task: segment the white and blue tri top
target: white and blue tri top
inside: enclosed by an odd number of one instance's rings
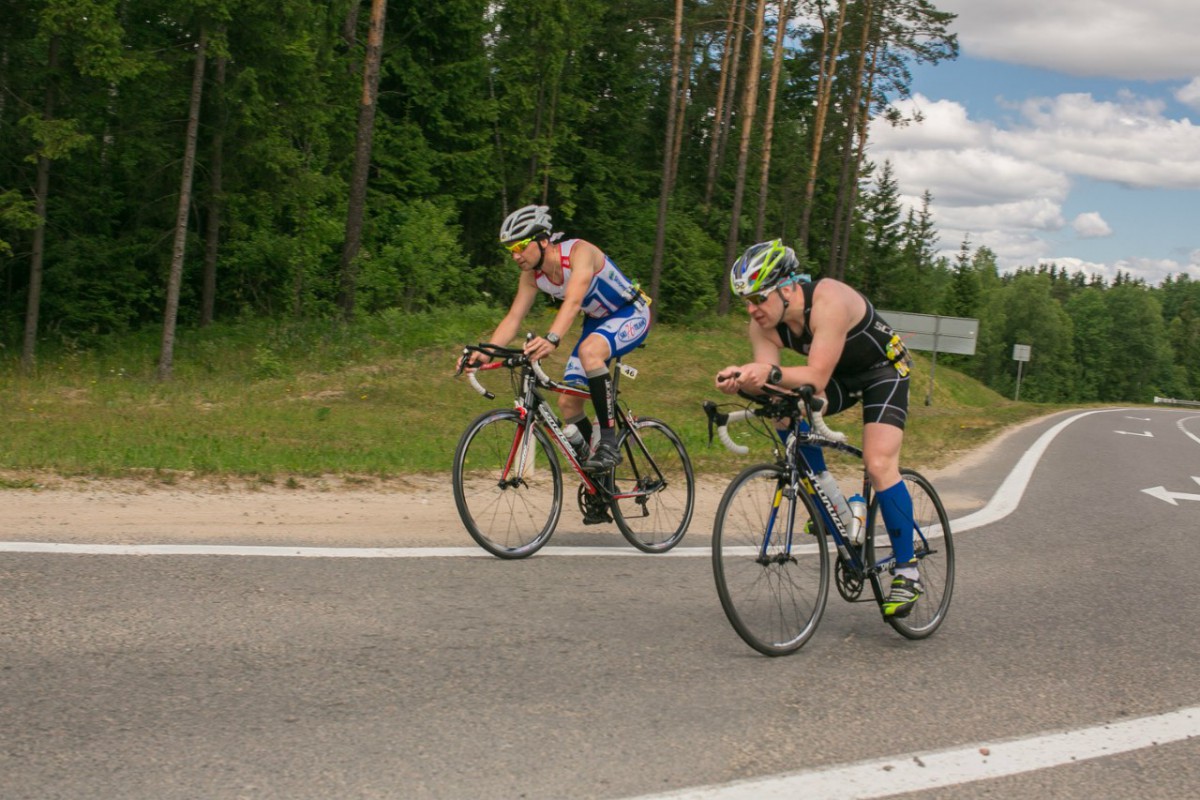
[[[607,255],[603,254],[605,266],[595,274],[581,304],[581,311],[589,317],[600,319],[607,317],[642,297],[640,290],[627,278]],[[535,281],[538,288],[560,301],[565,298],[565,290],[571,274],[570,253],[574,245],[584,240],[572,239],[558,242],[563,275],[561,283],[555,283],[541,271],[535,273]]]

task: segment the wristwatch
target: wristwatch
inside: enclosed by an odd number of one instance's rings
[[[561,340],[559,336],[552,332],[548,332],[543,338],[557,348],[559,345]]]
[[[772,365],[768,374],[768,383],[779,384],[782,379],[782,373],[780,367]]]

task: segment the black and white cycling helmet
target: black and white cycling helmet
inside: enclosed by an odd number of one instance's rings
[[[552,232],[552,222],[548,206],[538,205],[528,205],[513,212],[505,219],[500,229],[499,238],[501,244],[506,245],[543,234],[548,235]]]

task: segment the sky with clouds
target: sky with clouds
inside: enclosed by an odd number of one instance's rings
[[[959,15],[951,28],[959,35],[959,59],[913,69],[912,98],[896,103],[908,116],[920,114],[921,122],[897,128],[878,120],[871,129],[871,157],[878,165],[890,160],[905,203],[918,206],[927,189],[943,253],[953,256],[964,241],[994,250],[1002,271],[1049,262],[1111,280],[1120,270],[1155,284],[1171,274],[1200,279],[1200,8],[1198,0],[1007,0],[1001,4],[974,0],[934,0],[938,9]]]

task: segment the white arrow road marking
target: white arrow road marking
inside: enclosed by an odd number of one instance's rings
[[[1154,497],[1165,501],[1173,505],[1179,505],[1177,500],[1185,500],[1200,501],[1200,494],[1180,492],[1173,492],[1168,490],[1163,486],[1159,486],[1141,490]],[[1192,479],[1198,484],[1200,484],[1200,477],[1192,476]]]
[[[1149,431],[1141,432],[1142,433],[1134,432],[1117,430],[1113,432],[1115,433],[1125,435],[1130,435],[1154,438],[1153,433]]]
[[[1127,416],[1124,418],[1128,419],[1140,421],[1150,421],[1150,418],[1144,418],[1131,416]]]

